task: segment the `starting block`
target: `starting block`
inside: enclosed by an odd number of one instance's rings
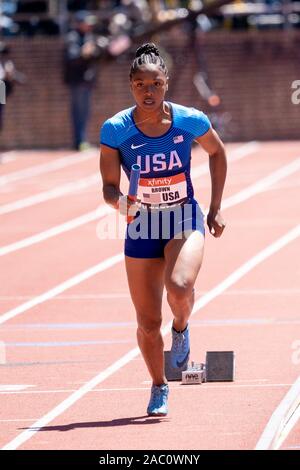
[[[235,364],[234,351],[208,351],[206,354],[206,382],[227,381],[234,381],[234,374]]]
[[[168,381],[181,381],[182,379],[182,372],[186,371],[188,368],[188,363],[185,363],[182,367],[178,368],[173,368],[171,364],[170,357],[170,351],[164,351],[164,352],[165,374]]]
[[[193,384],[207,382],[234,381],[235,363],[234,351],[207,351],[205,364],[192,362],[190,366],[187,362],[180,368],[173,368],[170,361],[170,351],[164,351],[165,367],[165,374],[168,381],[182,381],[183,384]]]

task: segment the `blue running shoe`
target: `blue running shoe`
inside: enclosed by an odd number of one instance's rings
[[[183,332],[177,332],[172,326],[172,344],[170,357],[171,361],[172,368],[182,368],[189,362],[190,349],[189,328],[188,324],[186,328]]]
[[[147,414],[150,416],[166,416],[168,412],[168,402],[167,404],[169,389],[168,384],[163,384],[158,386],[156,385],[152,385],[151,390],[151,395],[149,403],[147,410]]]

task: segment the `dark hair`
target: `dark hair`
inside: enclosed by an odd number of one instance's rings
[[[167,77],[168,75],[168,71],[165,63],[163,59],[160,54],[159,50],[154,43],[146,43],[139,47],[136,52],[135,57],[131,66],[130,73],[130,80],[133,74],[137,71],[140,66],[147,64],[154,64],[158,66]]]

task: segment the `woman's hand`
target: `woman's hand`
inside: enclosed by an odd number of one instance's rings
[[[221,214],[220,209],[216,210],[210,209],[208,214],[207,217],[207,224],[209,228],[210,233],[215,237],[217,238],[221,236],[226,225],[226,223]]]
[[[134,200],[130,199],[128,195],[123,195],[119,197],[119,201],[118,208],[120,213],[125,216],[130,216],[134,217],[139,210],[140,210],[140,206],[141,200],[139,199]]]

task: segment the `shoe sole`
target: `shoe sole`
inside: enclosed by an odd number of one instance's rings
[[[167,416],[167,413],[151,413],[147,412],[147,415],[150,416],[154,416],[158,417]]]

